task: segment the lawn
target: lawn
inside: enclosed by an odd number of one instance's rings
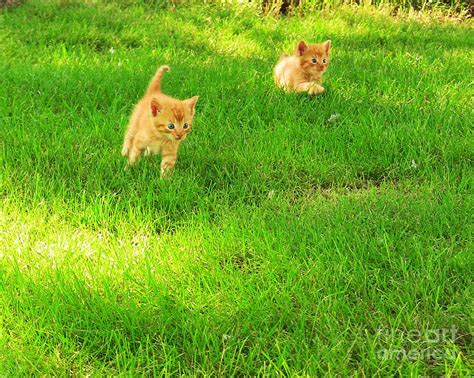
[[[0,10],[0,375],[147,375],[170,374],[199,375],[431,375],[468,376],[474,367],[473,326],[473,154],[473,85],[474,37],[472,21],[425,15],[391,16],[389,11],[345,7],[293,17],[263,17],[246,7],[199,6],[155,7],[144,2],[64,1],[32,1]],[[182,144],[174,176],[168,180],[159,180],[159,157],[143,158],[137,166],[127,171],[120,150],[129,115],[158,65],[172,66],[162,81],[164,92],[180,99],[200,95],[192,134]],[[273,85],[271,70],[280,53],[292,51],[298,39],[316,42],[332,39],[332,63],[325,77],[324,95],[284,94]]]

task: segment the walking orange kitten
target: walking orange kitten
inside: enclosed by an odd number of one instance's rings
[[[330,39],[325,42],[320,44],[312,44],[308,45],[303,41],[298,42],[294,55],[282,55],[275,66],[273,71],[275,83],[280,87],[286,91],[307,92],[312,95],[322,93],[325,89],[321,86],[322,82],[322,76],[328,67],[331,44]]]
[[[181,142],[191,130],[198,95],[183,101],[167,96],[161,92],[160,85],[163,73],[171,71],[169,66],[161,66],[151,81],[144,96],[137,104],[130,119],[128,128],[125,134],[122,155],[128,158],[128,164],[133,166],[143,152],[162,155],[161,168],[161,177],[167,176],[172,171],[177,159],[178,149]]]

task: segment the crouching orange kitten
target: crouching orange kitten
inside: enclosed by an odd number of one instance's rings
[[[328,39],[326,42],[319,44],[307,44],[303,41],[298,42],[294,55],[285,55],[281,56],[274,68],[274,79],[276,84],[283,89],[287,91],[303,92],[307,92],[312,95],[322,93],[325,89],[321,86],[322,82],[322,76],[328,67],[331,43]]]
[[[169,72],[169,66],[161,66],[151,81],[144,96],[137,104],[130,119],[128,128],[125,134],[122,155],[128,158],[128,164],[133,165],[139,158],[143,152],[162,155],[161,168],[161,177],[168,175],[172,170],[177,159],[178,149],[181,142],[191,130],[198,95],[183,101],[167,96],[161,92],[160,87],[161,80],[164,72]]]

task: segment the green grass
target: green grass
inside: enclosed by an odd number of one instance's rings
[[[385,8],[389,7],[394,12],[420,11],[427,12],[434,10],[443,10],[451,13],[461,13],[472,14],[473,10],[469,12],[469,8],[473,6],[471,0],[249,0],[245,1],[237,0],[226,0],[227,3],[242,5],[254,8],[265,14],[286,14],[303,14],[309,11],[332,8],[337,8],[343,5],[356,5],[371,6],[379,8]],[[179,0],[146,0],[150,4],[160,5],[167,2],[171,4],[179,3]],[[222,0],[207,0],[207,3],[218,4],[222,4]]]
[[[1,145],[0,280],[0,375],[148,375],[152,374],[217,375],[430,375],[469,376],[473,367],[473,153],[473,78],[474,41],[472,23],[428,18],[393,18],[383,12],[346,8],[288,18],[264,18],[242,9],[197,6],[158,10],[143,3],[45,2],[37,0],[2,11],[0,15],[0,141]],[[199,95],[194,131],[183,144],[173,179],[159,181],[159,158],[143,159],[135,169],[124,171],[125,162],[120,155],[123,134],[134,103],[141,97],[150,78],[159,64],[169,64],[172,69],[163,82],[165,92],[179,99]],[[319,97],[282,94],[273,84],[270,71],[280,53],[291,50],[300,37],[312,42],[333,40],[333,60],[325,78],[326,93]],[[454,328],[454,337],[427,338],[428,333]],[[426,354],[410,359],[393,356],[398,351]],[[425,351],[443,353],[440,358],[427,356]],[[335,122],[327,122],[333,112],[341,115]]]

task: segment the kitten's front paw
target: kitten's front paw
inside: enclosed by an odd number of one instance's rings
[[[160,178],[163,179],[169,179],[171,177],[172,173],[172,169],[168,168],[161,168]]]
[[[317,95],[323,93],[325,89],[320,85],[316,83],[313,83],[309,89],[308,92],[310,95]]]
[[[161,168],[161,172],[160,177],[161,179],[165,179],[170,178],[171,175],[173,171],[174,165],[173,163],[163,162],[162,161]]]

